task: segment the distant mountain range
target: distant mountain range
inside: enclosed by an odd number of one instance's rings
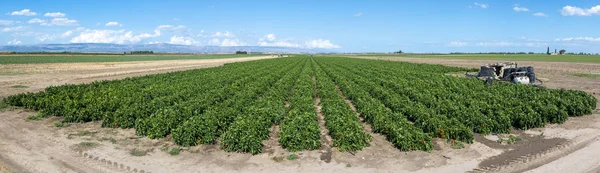
[[[148,50],[156,52],[181,53],[232,53],[238,51],[261,52],[297,53],[328,53],[332,50],[322,49],[307,49],[287,47],[277,47],[255,46],[200,46],[178,45],[162,43],[158,44],[144,44],[130,45],[116,44],[94,43],[75,43],[71,44],[49,44],[27,45],[14,45],[0,46],[0,52],[80,52],[123,52]]]

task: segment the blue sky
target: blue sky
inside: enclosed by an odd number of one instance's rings
[[[279,46],[328,49],[344,52],[389,52],[401,49],[406,52],[458,52],[521,51],[545,52],[547,46],[572,52],[600,52],[600,2],[596,0],[548,1],[514,0],[399,1],[339,1],[335,0],[323,1],[314,0],[290,1],[219,1],[136,0],[118,1],[114,0],[88,1],[55,0],[51,1],[5,0],[0,3],[0,45],[18,45],[64,43],[97,43],[142,44],[164,43],[194,45],[238,46],[242,45],[261,46]]]

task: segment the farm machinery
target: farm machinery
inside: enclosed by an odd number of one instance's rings
[[[487,85],[492,85],[493,81],[504,81],[511,82],[515,84],[526,84],[536,86],[542,85],[544,81],[537,79],[534,70],[533,66],[525,66],[519,67],[516,62],[499,62],[492,64],[486,64],[481,66],[479,72],[475,75],[466,73],[467,77],[476,77],[480,79],[485,80]],[[538,81],[538,83],[535,82]]]

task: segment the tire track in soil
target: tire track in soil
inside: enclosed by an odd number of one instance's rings
[[[320,104],[320,99],[317,95],[316,81],[316,77],[314,75],[312,78],[313,84],[314,90],[313,88],[314,94],[314,106],[318,116],[318,120],[320,128],[321,134],[321,138],[322,144],[320,149],[321,154],[320,158],[321,160],[327,162],[325,163],[330,163],[332,159],[332,147],[331,149],[332,140],[330,136],[328,135],[329,131],[327,129],[325,125],[324,115],[321,110],[322,107],[318,104]]]

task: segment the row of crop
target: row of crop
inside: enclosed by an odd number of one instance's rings
[[[362,77],[377,86],[381,86],[382,91],[372,90],[371,94],[376,96],[395,112],[401,113],[406,116],[417,125],[427,125],[420,127],[429,133],[442,135],[449,133],[435,125],[441,119],[449,118],[451,124],[458,124],[479,133],[500,132],[507,132],[511,126],[523,129],[542,126],[547,122],[560,123],[565,121],[568,114],[575,116],[588,113],[595,108],[595,98],[580,91],[555,90],[518,85],[506,84],[499,84],[491,88],[485,86],[477,80],[452,77],[438,73],[407,71],[401,63],[381,63],[376,61],[358,60],[337,61],[325,58],[329,62]],[[427,118],[423,122],[423,117],[433,117]],[[424,67],[420,69],[427,69],[430,67]],[[358,76],[353,79],[360,79]]]
[[[296,80],[299,76],[301,71],[308,61],[305,62],[291,70],[280,80],[264,95],[259,99],[244,109],[243,114],[237,117],[227,130],[226,132],[221,135],[221,141],[220,145],[223,150],[231,152],[247,152],[253,154],[257,154],[262,152],[263,145],[263,141],[269,138],[269,130],[274,124],[278,123],[286,111],[285,104],[291,94],[291,92]]]
[[[345,102],[338,92],[336,86],[330,78],[322,71],[321,67],[317,65],[315,61],[311,59],[314,67],[316,79],[317,95],[320,99],[320,104],[322,107],[322,112],[325,117],[325,124],[333,141],[333,146],[338,148],[341,151],[354,151],[361,150],[369,145],[371,140],[371,136],[365,133],[364,128],[361,124],[360,120],[356,114]]]
[[[290,110],[283,119],[280,125],[279,143],[286,149],[289,151],[312,150],[321,147],[320,132],[320,128],[318,124],[318,118],[314,106],[314,85],[311,77],[314,73],[312,70],[312,64],[310,63],[305,66],[301,73],[297,82],[290,100]]]
[[[65,121],[74,122],[84,122],[104,119],[103,125],[108,127],[119,126],[126,128],[133,127],[134,120],[127,118],[122,120],[112,121],[116,117],[122,117],[124,116],[116,116],[121,114],[132,115],[146,115],[154,112],[154,108],[172,104],[182,98],[194,98],[189,95],[200,93],[201,89],[209,89],[211,84],[207,84],[197,81],[214,81],[219,74],[223,77],[221,81],[225,81],[231,77],[241,76],[239,72],[251,70],[248,68],[231,67],[219,69],[215,68],[157,75],[152,75],[121,80],[96,82],[84,85],[67,85],[47,88],[45,92],[22,94],[7,98],[9,103],[16,106],[24,106],[31,109],[39,110],[46,115],[65,116]],[[200,89],[195,92],[187,92],[186,88],[195,88]],[[170,98],[160,100],[160,98]]]
[[[98,120],[103,120],[103,127],[120,127],[124,128],[135,127],[143,130],[137,131],[140,135],[147,135],[154,138],[162,137],[168,134],[172,128],[179,126],[186,118],[202,114],[210,105],[227,100],[234,95],[235,91],[243,91],[251,81],[257,84],[270,84],[272,83],[257,80],[269,74],[274,70],[280,70],[282,74],[286,68],[280,69],[284,66],[292,68],[294,63],[300,61],[296,59],[281,59],[250,62],[243,64],[234,64],[221,67],[131,78],[122,80],[95,82],[91,84],[77,85],[69,85],[47,88],[45,92],[22,94],[7,98],[8,104],[36,109],[48,115],[65,116],[65,121],[80,122]]]
[[[392,66],[366,66],[362,63],[359,68],[366,68],[372,70],[371,74],[378,75],[381,79],[382,85],[386,85],[404,95],[410,96],[413,101],[420,102],[426,105],[438,113],[446,114],[450,117],[456,117],[476,132],[482,133],[497,132],[508,132],[510,123],[513,127],[525,129],[544,126],[546,122],[561,123],[567,119],[568,115],[575,116],[591,113],[595,106],[596,101],[594,97],[581,91],[554,90],[520,85],[500,84],[492,88],[487,88],[478,81],[445,76],[424,74],[414,75],[385,75],[390,72],[407,74]],[[377,78],[372,75],[367,77],[371,79]],[[494,111],[489,110],[492,107]]]
[[[389,141],[401,150],[405,151],[420,150],[429,151],[433,149],[433,145],[430,136],[422,130],[411,123],[402,114],[394,113],[388,109],[378,100],[372,97],[368,91],[369,87],[353,80],[351,76],[348,76],[348,73],[338,67],[331,66],[321,58],[316,58],[317,62],[328,76],[339,86],[344,95],[348,97],[356,107],[358,111],[368,124],[370,124],[374,132],[384,135],[387,139]]]
[[[270,72],[269,74],[260,76],[254,79],[252,83],[248,85],[245,85],[237,91],[235,91],[233,97],[220,103],[210,106],[203,114],[189,118],[179,126],[171,130],[173,138],[177,144],[184,146],[191,146],[201,144],[214,144],[221,134],[225,132],[232,122],[254,101],[260,98],[267,90],[267,89],[272,87],[286,74],[297,65],[298,61],[294,61],[297,63],[280,63],[286,61],[280,61],[278,69]]]
[[[150,137],[151,138],[159,138],[168,135],[172,130],[181,125],[185,121],[192,117],[198,116],[203,114],[205,110],[209,109],[218,105],[222,102],[229,103],[233,100],[236,101],[241,98],[255,97],[255,94],[260,94],[263,88],[267,86],[287,69],[292,68],[295,63],[289,63],[282,67],[273,68],[258,72],[235,81],[230,85],[226,85],[217,89],[198,96],[191,100],[170,106],[161,107],[158,111],[145,118],[140,118],[136,120],[136,134]],[[209,115],[217,115],[214,111]],[[226,95],[224,96],[218,97],[221,95]],[[272,70],[275,70],[275,74]]]
[[[413,102],[396,94],[391,90],[371,81],[370,78],[366,78],[358,74],[365,72],[363,70],[359,71],[348,66],[329,64],[331,66],[342,71],[346,76],[359,85],[370,94],[370,95],[379,100],[388,108],[398,115],[403,116],[414,123],[414,126],[418,127],[431,136],[449,139],[454,139],[469,143],[473,141],[473,135],[471,129],[463,125],[458,119],[447,117],[441,114],[437,114],[433,111],[425,106],[417,102]]]

